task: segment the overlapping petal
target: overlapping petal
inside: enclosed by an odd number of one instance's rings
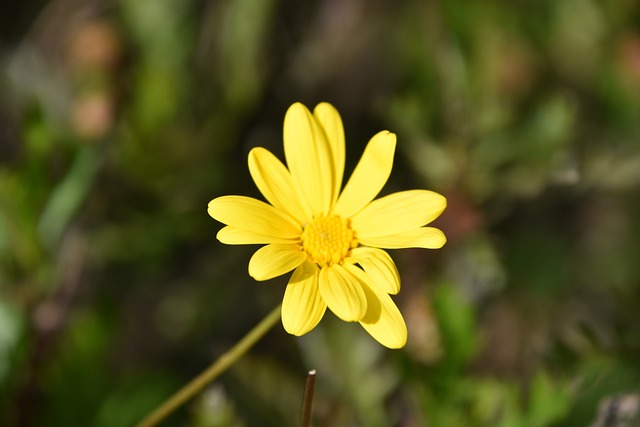
[[[408,334],[406,324],[399,310],[389,295],[385,293],[377,293],[381,306],[381,311],[379,319],[373,323],[368,323],[363,320],[360,323],[363,327],[372,337],[385,346],[393,349],[402,348],[406,343]]]
[[[241,196],[222,196],[211,201],[208,206],[208,213],[215,219],[227,225],[253,232],[257,234],[288,239],[298,238],[302,230],[301,226],[292,217],[268,204],[253,198]]]
[[[217,239],[222,243],[232,245],[257,244],[291,244],[300,239],[298,238],[284,238],[272,236],[268,236],[232,226],[224,226],[217,234]]]
[[[385,130],[375,135],[368,144],[360,160],[333,209],[331,213],[347,218],[352,217],[376,197],[388,179],[392,168],[396,142],[396,135]]]
[[[443,232],[437,228],[429,227],[424,227],[412,230],[402,233],[392,235],[376,237],[359,238],[360,243],[364,245],[374,247],[386,249],[415,248],[437,249],[442,247],[446,242],[446,238]]]
[[[285,116],[284,125],[284,148],[286,160],[294,182],[302,191],[298,194],[303,194],[313,214],[326,214],[331,207],[334,175],[334,168],[331,151],[325,133],[316,120],[306,107],[299,103],[295,103],[290,107]]]
[[[380,249],[368,247],[360,247],[352,250],[350,254],[354,261],[359,264],[370,277],[372,282],[380,291],[392,294],[397,294],[400,289],[400,277],[395,264],[389,255],[384,251]]]
[[[373,281],[370,275],[353,265],[347,267],[351,273],[362,281],[364,287],[374,294],[377,306],[374,313],[367,313],[359,322],[369,334],[379,342],[389,348],[400,348],[405,345],[407,338],[407,329],[403,317],[395,304],[388,294],[377,287]]]
[[[367,300],[367,309],[364,316],[359,321],[369,323],[374,323],[378,321],[381,315],[381,304],[377,293],[372,290],[372,280],[365,271],[352,264],[345,264],[344,268],[356,278],[361,284]]]
[[[296,268],[306,260],[307,256],[298,244],[270,244],[259,249],[255,252],[250,261],[248,267],[249,273],[255,280],[262,281],[271,279],[287,273]]]
[[[344,130],[342,120],[338,112],[331,104],[325,102],[317,105],[314,110],[313,115],[323,129],[332,154],[334,178],[332,184],[332,191],[331,204],[335,203],[340,192],[343,178],[345,163],[345,141]]]
[[[343,267],[339,265],[330,265],[332,266],[322,268],[319,277],[319,288],[320,294],[333,313],[344,321],[360,321],[365,314],[367,307],[367,298],[360,281],[356,278]]]
[[[315,327],[322,318],[326,310],[326,304],[320,295],[318,287],[318,267],[310,261],[304,261],[294,272],[287,286],[283,300],[281,312],[283,326],[288,333],[298,336],[304,335]]]
[[[301,223],[305,223],[309,221],[311,217],[311,213],[309,208],[305,203],[301,202],[297,194],[297,189],[292,181],[291,174],[283,164],[269,151],[261,147],[256,147],[250,151],[248,160],[249,168],[252,177],[258,188],[270,204],[288,213]]]
[[[351,219],[351,226],[356,232],[359,238],[377,237],[397,234],[421,227],[431,222],[441,214],[446,206],[446,199],[440,194],[426,190],[411,190],[394,193],[371,202]]]

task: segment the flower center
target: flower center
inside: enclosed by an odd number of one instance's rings
[[[304,249],[312,260],[321,266],[326,266],[340,263],[347,255],[350,249],[357,247],[358,244],[353,232],[350,228],[348,219],[344,219],[335,215],[317,218],[304,227],[302,235],[302,244]]]

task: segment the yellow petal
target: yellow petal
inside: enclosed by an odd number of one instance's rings
[[[393,235],[377,237],[357,238],[362,245],[388,249],[394,249],[415,247],[416,248],[437,249],[442,247],[446,242],[446,238],[444,234],[441,230],[431,227],[422,227],[422,228],[411,230],[406,232]]]
[[[377,134],[370,140],[361,158],[338,200],[332,212],[345,218],[349,218],[358,212],[376,197],[388,179],[392,169],[396,140],[396,135],[385,130]]]
[[[230,226],[224,226],[217,234],[217,239],[222,243],[232,245],[257,244],[293,244],[300,239],[296,238],[288,239],[258,234],[253,232]]]
[[[397,294],[400,289],[400,277],[394,262],[386,252],[380,249],[367,247],[359,247],[354,249],[350,252],[350,256],[359,264],[371,279],[375,286],[381,291],[391,294]]]
[[[337,110],[329,103],[320,103],[315,108],[313,113],[315,118],[323,129],[330,147],[333,161],[333,170],[334,174],[331,203],[334,204],[338,197],[341,187],[343,178],[345,163],[345,140],[343,124],[340,116]]]
[[[399,310],[389,295],[385,293],[377,293],[381,306],[381,313],[379,319],[373,323],[368,323],[363,320],[360,323],[369,334],[380,343],[386,347],[394,349],[401,348],[406,344],[407,338],[407,330],[405,322]]]
[[[353,274],[361,280],[364,288],[374,295],[367,300],[375,300],[375,311],[368,312],[359,322],[370,335],[383,345],[389,348],[401,348],[406,344],[407,338],[407,330],[406,325],[402,316],[396,305],[386,292],[382,291],[372,282],[372,278],[365,272],[353,265],[345,267]]]
[[[290,239],[299,237],[302,231],[301,226],[292,217],[268,204],[253,198],[241,196],[222,196],[211,201],[208,206],[208,214],[218,221],[231,226],[263,235],[277,237],[285,239]]]
[[[285,116],[284,125],[284,147],[286,160],[294,183],[299,187],[298,194],[303,194],[314,215],[326,214],[331,206],[331,202],[334,174],[334,168],[329,145],[324,132],[308,109],[300,103],[295,103],[290,107]]]
[[[284,165],[269,151],[261,147],[258,147],[251,150],[248,160],[250,173],[258,188],[265,197],[269,203],[283,211],[288,213],[301,223],[307,223],[311,218],[311,213],[306,205],[300,201],[292,181],[291,175]]]
[[[289,272],[300,265],[306,260],[307,256],[298,244],[289,244],[285,245],[279,244],[271,244],[261,248],[255,252],[250,261],[248,268],[250,276],[259,281],[267,280],[284,274]]]
[[[312,330],[319,322],[322,318],[327,306],[318,291],[318,266],[308,261],[304,261],[294,272],[287,286],[283,300],[281,312],[283,325],[286,331],[293,335],[300,336]]]
[[[375,237],[397,234],[424,226],[439,216],[446,207],[446,199],[440,194],[426,190],[413,190],[394,193],[382,198],[373,201],[352,218],[351,224],[352,228],[357,234],[358,238]]]
[[[359,280],[350,273],[343,267],[339,265],[330,265],[332,266],[322,268],[319,277],[319,290],[322,297],[334,314],[345,321],[360,321],[366,312],[367,302],[366,295]]]
[[[368,323],[374,323],[379,320],[381,313],[381,304],[378,296],[372,289],[372,278],[364,271],[360,268],[352,264],[346,264],[344,267],[360,281],[364,290],[367,302],[367,309],[365,314],[360,321]]]

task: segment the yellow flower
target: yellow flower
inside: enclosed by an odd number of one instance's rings
[[[224,244],[266,244],[255,252],[249,263],[249,274],[258,281],[267,280],[294,270],[285,292],[281,311],[283,326],[288,333],[299,336],[311,331],[319,322],[328,308],[341,319],[348,322],[359,322],[371,336],[388,348],[401,348],[406,344],[407,330],[402,315],[389,295],[400,291],[400,278],[394,262],[384,250],[409,247],[441,248],[447,240],[439,229],[424,226],[441,214],[446,206],[446,199],[438,193],[425,190],[402,191],[374,200],[386,182],[391,172],[396,142],[395,134],[383,130],[371,139],[347,184],[341,193],[345,160],[345,148],[343,124],[339,113],[328,103],[320,103],[312,113],[300,103],[295,103],[287,111],[284,122],[284,151],[288,169],[268,150],[258,147],[251,150],[248,161],[250,173],[258,188],[269,203],[242,196],[225,196],[214,199],[208,204],[208,214],[226,225],[216,236]]]

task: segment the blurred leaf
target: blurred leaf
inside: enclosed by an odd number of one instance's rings
[[[222,88],[227,102],[241,111],[252,105],[262,92],[264,83],[269,74],[270,67],[274,67],[273,60],[267,53],[270,46],[265,46],[266,37],[269,32],[276,3],[274,0],[237,0],[226,3],[226,10],[222,11],[223,19],[220,23],[220,72],[224,81]],[[251,25],[247,25],[246,20],[251,17]]]
[[[123,15],[140,48],[140,56],[138,65],[135,71],[135,90],[133,94],[131,115],[135,120],[135,129],[147,137],[153,137],[166,128],[167,123],[182,111],[188,80],[182,78],[188,71],[187,56],[190,50],[192,36],[187,20],[187,12],[191,2],[187,1],[164,0],[160,1],[148,0],[119,0]]]
[[[564,417],[568,412],[572,403],[572,399],[570,394],[564,385],[559,386],[553,382],[552,378],[547,374],[543,372],[539,372],[534,376],[529,393],[529,401],[527,406],[525,426],[536,427],[542,427],[551,425]]]
[[[18,343],[19,338],[23,332],[23,320],[18,311],[8,305],[5,301],[0,300],[0,384],[4,384],[12,366],[13,353]]]
[[[472,306],[455,287],[448,285],[441,285],[434,288],[433,303],[442,337],[445,355],[442,363],[444,367],[454,372],[464,368],[476,351],[478,344],[475,323],[475,313]]]
[[[101,155],[101,147],[93,146],[86,146],[79,150],[72,166],[63,180],[53,191],[41,215],[38,226],[39,235],[45,247],[52,249],[56,247],[63,232],[72,218],[86,198],[93,183],[94,178],[100,165]]]

